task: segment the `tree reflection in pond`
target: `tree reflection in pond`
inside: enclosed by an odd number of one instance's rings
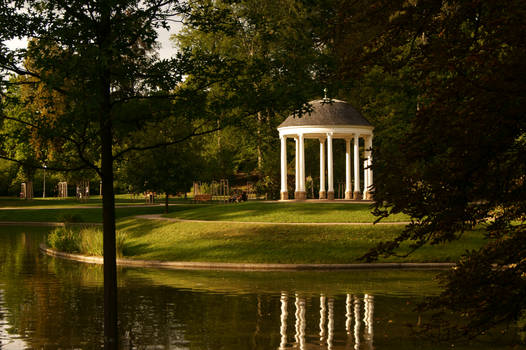
[[[250,272],[186,271],[166,271],[150,269],[119,269],[119,298],[120,334],[123,349],[262,349],[335,349],[449,349],[451,344],[436,344],[415,338],[407,324],[415,324],[419,316],[413,312],[415,302],[438,291],[431,271]],[[0,233],[0,349],[11,349],[15,340],[16,348],[51,349],[68,348],[99,349],[102,343],[103,312],[102,268],[98,266],[60,260],[42,255],[37,250],[48,229],[34,228],[27,229],[11,228]],[[491,349],[506,348],[507,344],[501,338],[491,342],[456,345],[456,349]]]

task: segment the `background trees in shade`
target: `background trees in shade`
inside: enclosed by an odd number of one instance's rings
[[[525,136],[526,120],[523,107],[525,102],[526,38],[521,34],[526,27],[526,4],[519,2],[473,1],[451,1],[445,2],[424,1],[400,4],[398,12],[394,12],[384,31],[371,45],[379,59],[374,59],[390,77],[398,76],[402,83],[400,92],[412,91],[413,109],[404,113],[396,104],[391,104],[393,114],[380,121],[381,132],[375,140],[374,159],[376,213],[381,216],[399,212],[410,214],[414,221],[399,237],[376,248],[364,257],[370,260],[382,255],[396,254],[401,241],[410,241],[415,249],[426,244],[440,244],[454,240],[476,225],[486,227],[487,245],[478,251],[467,252],[455,268],[444,276],[444,292],[425,306],[443,312],[453,312],[458,322],[441,320],[429,325],[444,331],[436,334],[455,336],[475,336],[496,326],[512,324],[521,331],[525,330],[526,289],[525,200],[526,149]]]

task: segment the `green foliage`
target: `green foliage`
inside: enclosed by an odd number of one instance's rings
[[[266,2],[251,0],[233,2],[227,1],[196,1],[191,4],[188,25],[174,38],[179,47],[190,51],[195,55],[205,53],[215,55],[228,62],[235,62],[236,83],[232,84],[214,83],[210,91],[219,105],[229,101],[236,100],[236,108],[231,111],[231,119],[218,121],[225,128],[216,134],[209,136],[204,151],[207,166],[198,179],[204,181],[222,178],[234,179],[234,174],[246,177],[257,176],[260,180],[266,177],[272,179],[267,184],[279,181],[279,141],[276,128],[292,111],[304,108],[305,102],[319,96],[331,81],[327,74],[329,62],[327,54],[314,30],[321,15],[318,10],[297,1],[285,0]],[[193,78],[209,80],[202,73]],[[271,197],[275,196],[274,189],[269,188]],[[221,21],[216,21],[220,13]]]
[[[50,233],[47,240],[49,246],[60,251],[71,253],[78,253],[93,256],[103,256],[103,238],[102,229],[95,227],[91,227],[75,228],[68,226],[57,228]],[[127,234],[122,231],[117,231],[116,236],[116,247],[117,257],[122,257],[126,254],[127,240]]]
[[[276,178],[272,178],[269,176],[265,176],[260,180],[256,183],[255,188],[257,196],[267,196],[267,199],[279,199],[280,195],[280,182]]]
[[[59,227],[54,230],[49,234],[48,239],[48,245],[52,248],[62,251],[66,252],[75,253],[79,252],[79,243],[80,239],[79,232],[71,229],[67,227]]]
[[[5,196],[9,195],[13,195],[17,196],[20,190],[20,188],[14,184],[18,170],[18,166],[14,163],[0,158],[0,195]]]
[[[526,227],[524,223],[526,190],[526,144],[525,139],[526,121],[524,117],[526,60],[524,29],[526,14],[526,5],[521,2],[469,1],[435,2],[384,2],[391,13],[390,20],[385,22],[383,31],[369,47],[373,60],[380,67],[372,67],[366,77],[372,81],[394,82],[399,88],[400,103],[393,101],[377,87],[380,105],[370,102],[371,110],[382,111],[382,103],[391,108],[380,114],[373,152],[374,161],[376,213],[379,217],[394,213],[406,213],[415,221],[392,241],[379,245],[364,257],[369,260],[400,253],[400,247],[408,241],[413,250],[428,244],[438,245],[460,239],[463,232],[480,223],[487,223],[485,246],[481,249],[467,252],[455,270],[451,271],[443,281],[444,291],[440,297],[429,301],[426,307],[447,313],[452,311],[459,322],[438,323],[438,332],[455,336],[476,336],[494,327],[517,323],[526,309],[526,286],[524,279],[526,268],[524,237]]]
[[[160,193],[176,194],[179,192],[185,192],[191,187],[193,182],[202,171],[203,167],[203,160],[199,151],[200,144],[196,139],[168,147],[163,147],[138,153],[130,154],[128,158],[123,162],[117,173],[118,178],[125,184],[129,193],[140,193],[146,191],[154,191]]]

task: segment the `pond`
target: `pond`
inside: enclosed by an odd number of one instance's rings
[[[436,294],[439,290],[434,278],[436,271],[401,271],[275,272],[197,271],[177,271],[123,268],[119,270],[119,326],[122,349],[223,349],[227,350],[256,349],[448,349],[488,349],[509,348],[504,339],[494,338],[478,342],[458,344],[444,343],[435,344],[429,339],[415,336],[412,329],[418,328],[419,315],[415,311],[415,305],[426,296]],[[0,349],[101,349],[103,333],[103,300],[102,267],[48,257],[40,253],[38,247],[49,229],[36,227],[26,228],[11,227],[0,236]]]

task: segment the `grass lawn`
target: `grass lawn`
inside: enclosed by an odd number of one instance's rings
[[[378,242],[390,240],[403,230],[403,225],[324,226],[251,224],[245,221],[280,222],[370,222],[374,220],[368,204],[332,203],[279,203],[249,202],[237,204],[216,204],[200,205],[184,204],[171,207],[172,212],[167,216],[186,219],[234,221],[230,223],[171,222],[137,219],[132,216],[143,214],[160,214],[165,209],[161,206],[153,207],[126,206],[116,209],[117,228],[128,233],[125,256],[130,258],[179,261],[240,262],[265,263],[353,263]],[[0,221],[55,221],[102,222],[102,209],[94,204],[91,208],[51,208],[41,209],[29,207],[13,210],[0,210]],[[453,262],[468,249],[476,249],[484,243],[481,230],[468,233],[459,241],[444,245],[424,247],[405,259],[393,257],[381,261],[385,262]],[[390,218],[392,222],[408,220],[403,215]],[[25,201],[12,201],[18,204]]]
[[[118,229],[127,232],[128,238],[124,256],[131,258],[171,261],[243,262],[262,263],[353,263],[378,242],[391,239],[402,230],[404,226],[296,226],[244,224],[215,224],[184,222],[172,223],[128,218],[118,222]],[[381,262],[452,262],[468,249],[476,249],[483,244],[482,232],[475,231],[466,234],[460,241],[444,245],[425,247],[405,259],[393,257]]]
[[[89,201],[79,201],[74,197],[69,197],[65,199],[60,199],[55,197],[41,198],[34,198],[31,200],[24,200],[14,197],[0,197],[0,208],[26,207],[41,208],[53,208],[76,207],[93,207],[102,206],[102,201],[100,197],[95,195],[90,197]],[[130,195],[124,195],[116,195],[115,201],[117,206],[145,205],[145,199],[140,196],[133,197]],[[169,202],[172,204],[177,203],[191,203],[191,201],[180,198],[169,198]],[[156,204],[164,204],[164,197],[156,198]]]
[[[178,203],[170,207],[170,213],[164,216],[173,218],[203,220],[211,220],[245,222],[282,222],[286,223],[295,222],[300,223],[317,222],[321,223],[328,222],[372,222],[376,219],[371,213],[370,204],[356,203],[299,203],[253,202],[222,204],[187,204],[174,200],[171,204]],[[73,221],[84,222],[101,222],[102,218],[100,204],[100,199],[91,199],[85,204],[72,199],[63,200],[53,199],[37,199],[30,201],[0,198],[0,205],[7,207],[16,207],[16,210],[8,209],[0,211],[0,221],[61,221],[73,217]],[[145,214],[161,214],[164,210],[163,206],[151,207],[135,206],[125,198],[116,201],[118,206],[124,203],[124,207],[116,207],[117,218]],[[406,216],[399,214],[383,220],[385,222],[397,222],[409,220]]]
[[[91,208],[70,208],[36,209],[0,210],[0,221],[35,222],[61,222],[65,221],[76,222],[81,222],[98,223],[102,222],[102,209],[99,207]],[[116,218],[122,218],[136,215],[149,214],[159,214],[163,212],[164,207],[131,207],[116,208]]]
[[[297,222],[301,223],[316,222],[372,222],[376,219],[371,213],[371,205],[362,203],[297,203],[291,202],[287,203],[267,202],[245,202],[243,203],[217,204],[203,205],[192,205],[172,207],[171,212],[165,216],[173,218],[187,219],[229,221],[248,222],[252,221],[259,222]],[[383,220],[385,222],[394,222],[407,221],[408,217],[402,214],[398,214]]]

